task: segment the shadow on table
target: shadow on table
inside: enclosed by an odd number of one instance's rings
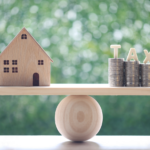
[[[88,141],[84,142],[75,142],[70,141],[62,143],[55,149],[58,150],[101,150],[101,148],[97,143]]]

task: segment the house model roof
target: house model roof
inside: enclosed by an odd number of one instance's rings
[[[24,33],[27,32],[28,34],[35,42],[40,48],[46,56],[46,58],[47,56],[52,63],[53,61],[43,49],[33,37],[27,30],[25,27],[16,35],[16,36],[4,50],[0,55],[1,56],[2,56],[6,49],[11,46],[11,44],[15,38],[17,38],[19,35],[19,33],[24,32]]]

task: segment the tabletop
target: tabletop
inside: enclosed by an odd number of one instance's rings
[[[139,150],[139,149],[146,150],[150,150],[150,136],[96,136],[89,140],[84,142],[73,142],[66,139],[65,137],[61,136],[0,136],[0,150],[111,150],[130,150],[134,149]]]

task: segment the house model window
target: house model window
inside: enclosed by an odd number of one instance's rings
[[[12,60],[12,65],[17,65],[17,60]]]
[[[4,68],[4,73],[9,73],[9,68]]]
[[[4,65],[9,65],[9,60],[4,60]]]
[[[16,67],[12,67],[12,73],[18,73],[18,68]]]
[[[38,60],[38,65],[44,65],[44,61],[42,60]]]
[[[27,35],[26,34],[22,34],[21,37],[21,39],[27,39]]]

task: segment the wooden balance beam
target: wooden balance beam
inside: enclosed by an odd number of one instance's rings
[[[150,95],[150,87],[111,87],[107,84],[52,84],[49,86],[34,86],[30,87],[20,86],[0,86],[0,95]]]

